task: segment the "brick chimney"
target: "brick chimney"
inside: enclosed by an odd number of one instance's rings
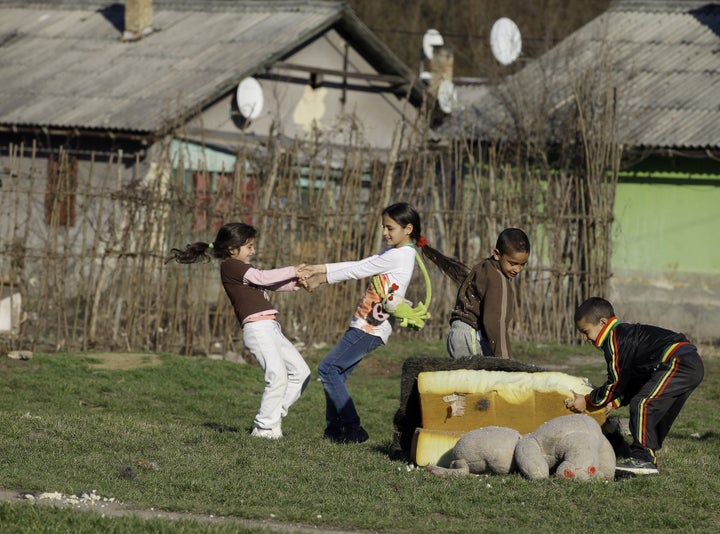
[[[123,41],[133,41],[138,40],[153,32],[153,9],[152,0],[126,0],[125,5],[125,27],[123,37]]]
[[[430,60],[431,66],[431,76],[429,84],[429,89],[432,95],[437,97],[440,84],[445,81],[452,82],[453,78],[454,62],[453,52],[448,47],[436,47],[432,59]]]

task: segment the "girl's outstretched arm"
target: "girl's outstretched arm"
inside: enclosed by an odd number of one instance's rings
[[[325,264],[314,264],[312,265],[305,265],[299,266],[298,271],[298,278],[308,278],[314,275],[326,273],[326,268]]]
[[[298,280],[298,272],[303,267],[302,265],[297,267],[293,266],[268,270],[260,270],[252,267],[247,270],[244,276],[244,281],[253,285],[275,291],[291,291],[299,289]]]

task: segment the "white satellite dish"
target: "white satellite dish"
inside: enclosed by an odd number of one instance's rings
[[[443,112],[447,114],[451,113],[457,102],[457,94],[453,83],[448,80],[443,80],[438,87],[438,105]]]
[[[493,54],[497,61],[503,65],[510,65],[519,57],[522,47],[522,41],[520,31],[516,24],[510,18],[502,17],[493,24],[490,34],[490,43]]]
[[[442,36],[438,30],[434,29],[428,29],[425,33],[423,37],[422,43],[423,53],[427,59],[432,59],[434,51],[434,47],[444,46],[444,40]]]
[[[260,116],[264,103],[263,91],[259,82],[255,78],[249,77],[243,79],[239,84],[237,88],[236,96],[238,108],[243,117],[247,119],[254,119]]]

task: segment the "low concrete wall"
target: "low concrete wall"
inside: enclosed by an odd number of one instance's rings
[[[618,318],[624,322],[637,322],[655,325],[685,333],[693,342],[713,344],[720,343],[720,274],[710,274],[670,272],[656,274],[637,271],[621,271],[615,273],[611,280],[609,300],[613,303]]]

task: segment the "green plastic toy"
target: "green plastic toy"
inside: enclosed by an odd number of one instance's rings
[[[392,316],[398,319],[400,326],[407,327],[419,330],[425,325],[425,321],[429,319],[431,315],[428,310],[431,300],[431,282],[425,264],[416,250],[416,260],[424,277],[426,288],[426,296],[424,302],[419,302],[414,308],[411,302],[395,292],[399,289],[394,283],[390,291],[386,295],[383,291],[379,276],[373,277],[372,282],[377,292],[383,300],[383,309]]]

